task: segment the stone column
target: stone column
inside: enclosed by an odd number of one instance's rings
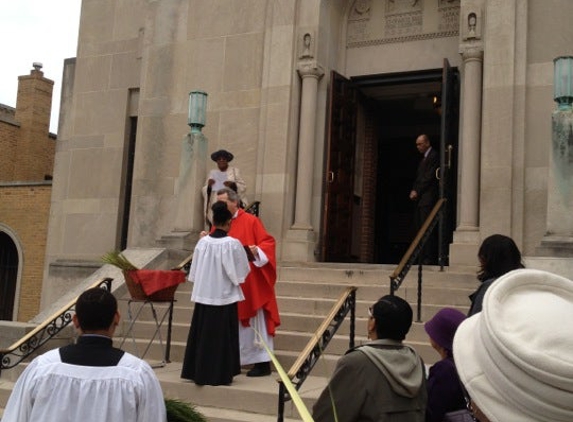
[[[323,68],[313,59],[304,59],[299,62],[297,70],[302,80],[299,127],[297,173],[294,224],[286,235],[283,259],[289,261],[314,261],[315,234],[311,223],[312,207],[312,189],[315,141],[316,118],[318,83],[324,72]]]
[[[483,51],[475,49],[465,51],[462,55],[464,64],[464,78],[463,82],[464,98],[462,109],[462,117],[463,125],[461,133],[463,145],[463,153],[461,165],[462,170],[461,177],[461,195],[459,224],[456,230],[463,231],[477,231],[479,224],[479,180],[481,125]]]
[[[480,241],[479,234],[480,154],[481,132],[483,52],[481,48],[471,47],[463,50],[462,55],[464,67],[463,78],[463,102],[461,106],[463,125],[460,132],[461,136],[461,160],[459,164],[460,174],[459,223],[455,231],[451,254],[452,260],[459,264],[474,264],[478,245]]]
[[[318,82],[324,73],[323,69],[314,61],[309,62],[302,62],[297,69],[302,80],[302,85],[299,130],[298,159],[297,173],[296,196],[295,221],[292,227],[294,229],[312,230],[311,219],[311,206],[315,140],[316,108],[317,104]]]

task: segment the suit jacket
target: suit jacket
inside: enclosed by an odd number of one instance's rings
[[[427,156],[419,163],[416,178],[412,190],[416,191],[418,195],[418,206],[433,206],[438,198],[438,181],[436,177],[436,171],[440,164],[439,156],[435,149],[431,148]]]

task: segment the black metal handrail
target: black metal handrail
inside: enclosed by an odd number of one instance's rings
[[[422,226],[417,233],[414,239],[395,270],[390,276],[390,294],[394,294],[398,290],[408,273],[412,265],[418,261],[418,277],[417,310],[417,320],[421,321],[421,303],[422,281],[422,272],[421,253],[433,230],[437,224],[440,213],[443,212],[444,206],[446,202],[446,198],[440,198],[437,202]]]
[[[354,348],[355,326],[356,287],[348,287],[341,295],[328,314],[291,367],[287,374],[297,391],[298,391],[306,379],[344,320],[349,311],[350,314],[349,348]],[[282,381],[278,379],[279,385],[278,418],[278,422],[283,422],[284,418],[284,409],[285,403],[291,399],[290,395]]]
[[[72,320],[77,299],[76,297],[26,335],[6,349],[0,349],[0,375],[2,370],[12,368],[16,366],[42,346],[54,337],[62,330],[69,325]],[[112,278],[103,278],[92,284],[89,288],[100,287],[111,291]]]
[[[258,217],[259,217],[260,210],[260,206],[261,202],[259,201],[254,201],[246,206],[245,208],[245,212],[252,214]]]
[[[190,269],[191,264],[193,257],[193,252],[188,256],[176,266],[171,269],[174,270],[178,270],[183,271],[188,274]]]

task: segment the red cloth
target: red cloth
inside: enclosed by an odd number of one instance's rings
[[[241,286],[246,300],[238,302],[238,316],[243,326],[249,326],[249,320],[256,315],[257,311],[262,308],[264,312],[268,334],[274,336],[276,329],[280,324],[280,318],[274,288],[276,281],[275,239],[267,232],[259,218],[240,209],[239,208],[237,217],[233,219],[228,235],[237,239],[245,246],[257,245],[267,256],[270,261],[262,267],[257,267],[250,261],[250,272]]]
[[[129,271],[129,275],[135,283],[140,285],[147,296],[169,287],[185,282],[185,273],[178,270],[147,270],[137,270]]]

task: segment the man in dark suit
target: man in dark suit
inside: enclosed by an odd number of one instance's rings
[[[438,180],[436,176],[436,172],[439,167],[439,155],[432,147],[429,139],[426,134],[420,134],[416,140],[416,146],[418,150],[423,157],[418,166],[416,178],[409,196],[412,201],[416,201],[415,221],[416,230],[420,229],[437,201],[439,195],[438,188]],[[422,258],[424,263],[435,263],[437,256],[437,245],[435,232],[428,241]]]

